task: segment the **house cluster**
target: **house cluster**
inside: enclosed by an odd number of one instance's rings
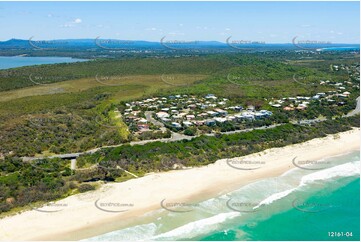
[[[184,95],[173,95],[166,97],[155,97],[133,102],[125,103],[126,107],[123,116],[127,122],[136,122],[138,126],[139,130],[149,128],[148,123],[153,122],[157,120],[176,128],[186,128],[192,126],[200,126],[204,125],[209,126],[214,126],[218,123],[233,122],[241,122],[247,120],[255,120],[269,118],[272,114],[272,112],[265,110],[256,111],[254,106],[249,106],[245,108],[240,105],[232,105],[232,102],[226,98],[217,97],[213,94],[208,94],[203,97]],[[152,111],[153,117],[146,117],[146,112]]]
[[[338,71],[342,71],[347,72],[347,73],[350,77],[355,79],[357,81],[357,85],[359,88],[360,74],[360,65],[356,63],[357,64],[345,65],[347,64],[335,65],[331,65],[331,69],[338,72]]]
[[[341,106],[345,104],[344,99],[348,98],[351,93],[345,89],[348,87],[354,87],[353,83],[348,81],[342,82],[332,82],[328,80],[325,81],[321,80],[319,85],[324,85],[333,86],[335,90],[334,91],[320,92],[312,96],[307,96],[285,97],[277,100],[273,99],[273,100],[269,102],[269,105],[276,108],[281,108],[286,111],[301,110],[305,110],[312,101],[319,100],[328,102],[331,105],[335,105]]]

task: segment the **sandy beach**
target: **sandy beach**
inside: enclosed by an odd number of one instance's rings
[[[219,160],[213,164],[203,167],[150,174],[144,177],[130,180],[122,183],[113,183],[104,185],[98,190],[72,196],[36,210],[27,211],[17,215],[0,219],[0,240],[77,240],[87,238],[115,230],[124,225],[132,222],[136,218],[148,212],[162,208],[161,203],[164,199],[168,202],[189,202],[198,201],[224,194],[234,190],[246,184],[265,178],[278,176],[291,169],[301,169],[295,166],[295,161],[315,161],[325,158],[346,153],[360,149],[360,129],[355,129],[334,135],[330,135],[324,138],[315,139],[302,143],[280,148],[274,148],[250,155],[236,158]]]

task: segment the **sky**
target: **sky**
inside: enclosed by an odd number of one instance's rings
[[[78,39],[82,38],[93,39],[97,37],[127,40],[137,40],[158,41],[165,36],[168,40],[191,41],[199,41],[212,40],[224,42],[231,36],[233,41],[261,41],[267,43],[291,43],[292,39],[297,36],[298,40],[338,43],[360,43],[360,2],[355,2],[0,2],[0,42],[14,38],[19,39],[47,40],[56,39]]]

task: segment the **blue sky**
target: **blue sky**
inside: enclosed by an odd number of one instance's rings
[[[235,40],[263,41],[267,43],[290,43],[293,37],[298,36],[298,40],[328,41],[334,43],[359,43],[360,30],[359,19],[359,2],[0,2],[0,40],[4,41],[13,38],[28,39],[34,35],[34,40],[93,38],[99,37],[119,39],[159,41],[164,35],[169,40],[183,40],[188,41],[215,40],[224,42],[230,36]]]

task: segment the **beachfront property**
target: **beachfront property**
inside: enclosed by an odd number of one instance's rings
[[[273,98],[268,104],[272,107],[286,111],[302,110],[306,110],[312,102],[326,102],[330,105],[334,105],[341,106],[345,104],[341,99],[346,99],[351,95],[351,91],[346,91],[347,88],[352,86],[353,83],[348,81],[340,82],[333,82],[329,80],[323,81],[325,80],[320,80],[320,85],[323,85],[332,87],[337,90],[330,90],[326,92],[320,92],[315,94],[311,96],[307,96],[285,97],[278,99]]]
[[[252,121],[266,119],[272,116],[272,112],[268,110],[256,110],[255,106],[249,104],[246,109],[242,105],[237,104],[226,98],[218,97],[213,94],[208,94],[202,97],[191,95],[173,95],[166,97],[154,97],[126,103],[122,116],[125,122],[130,126],[134,126],[138,127],[137,132],[149,131],[153,129],[157,129],[163,125],[169,128],[174,128],[180,130],[192,127],[197,127],[199,128],[203,126],[214,127],[228,122],[233,123],[239,123]]]
[[[181,132],[186,129],[190,128],[204,131],[201,132],[212,132],[227,124],[237,125],[239,130],[244,128],[243,123],[251,123],[257,121],[269,119],[273,115],[272,111],[278,110],[282,112],[289,112],[296,111],[303,112],[307,110],[310,106],[322,102],[322,105],[337,106],[342,106],[346,104],[354,84],[348,81],[332,80],[319,80],[319,85],[331,88],[322,92],[316,92],[309,95],[301,95],[276,98],[272,98],[268,100],[269,110],[267,110],[267,104],[261,111],[252,104],[242,105],[236,101],[222,97],[218,97],[213,94],[207,94],[203,96],[189,95],[182,94],[147,98],[146,99],[127,102],[121,112],[121,116],[129,127],[136,127],[130,130],[137,133],[149,131],[160,130],[161,126],[163,132],[168,129],[174,132]]]

